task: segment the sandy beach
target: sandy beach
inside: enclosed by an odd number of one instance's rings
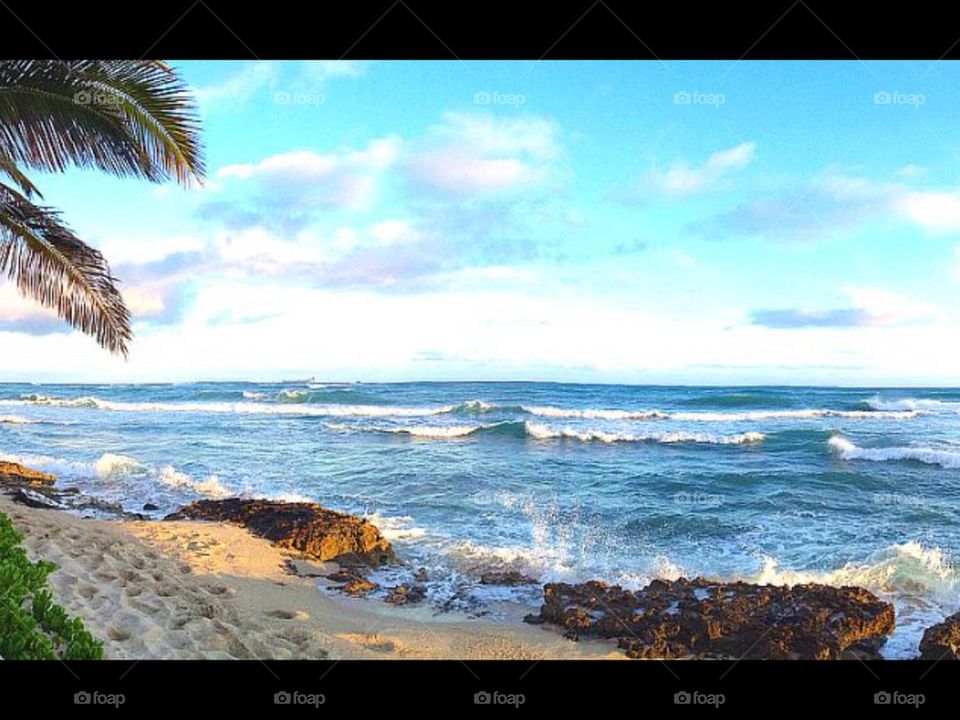
[[[235,525],[195,521],[111,521],[80,518],[63,511],[28,508],[0,494],[0,507],[26,537],[23,544],[33,559],[41,557],[59,565],[49,580],[56,599],[72,614],[81,617],[90,631],[104,642],[105,659],[529,659],[624,659],[615,642],[584,639],[575,643],[563,638],[555,628],[526,625],[517,617],[496,622],[455,613],[436,614],[430,607],[394,607],[378,601],[342,597],[322,588],[328,581],[308,575],[333,572],[337,565],[308,563]],[[295,561],[301,574],[290,573],[286,563]]]

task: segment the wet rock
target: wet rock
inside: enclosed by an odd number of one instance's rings
[[[428,573],[425,567],[420,567],[414,575],[414,579],[418,582],[428,582]]]
[[[699,578],[689,580],[682,578],[675,581],[654,580],[645,588],[634,592],[595,581],[577,585],[554,583],[544,585],[544,602],[538,615],[527,615],[526,622],[545,622],[561,626],[570,640],[585,636],[616,638],[628,656],[638,658],[837,659],[846,658],[879,659],[879,649],[894,626],[894,607],[861,588],[805,584],[792,587],[714,582]]]
[[[16,463],[4,461],[0,461],[0,484],[18,487],[47,487],[52,486],[56,479],[54,475],[31,469]]]
[[[337,589],[349,595],[356,596],[360,596],[379,588],[379,585],[363,578],[354,578],[345,584],[338,587]]]
[[[921,659],[937,661],[942,660],[960,660],[960,612],[948,617],[944,621],[925,630],[919,646]]]
[[[393,551],[389,543],[369,521],[350,515],[329,510],[315,503],[302,502],[290,503],[261,499],[228,498],[220,500],[198,500],[167,516],[165,520],[203,520],[237,523],[254,534],[269,539],[277,546],[295,550],[320,561],[335,560],[342,565],[360,564],[377,565],[394,561]]]
[[[397,605],[402,605],[416,603],[422,600],[425,596],[425,588],[420,585],[411,585],[409,586],[399,585],[389,589],[386,599],[387,602]]]
[[[143,505],[142,510],[148,512],[152,511],[156,511],[160,509],[156,504],[147,502]]]
[[[523,574],[517,571],[511,570],[500,572],[488,572],[481,574],[480,584],[491,585],[500,585],[513,586],[537,584],[538,580]]]

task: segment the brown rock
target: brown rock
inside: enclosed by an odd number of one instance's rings
[[[291,503],[261,499],[228,498],[220,500],[198,500],[167,516],[166,520],[204,520],[237,523],[254,534],[268,539],[278,546],[298,551],[318,560],[335,560],[342,564],[358,564],[377,565],[395,560],[392,548],[376,527],[364,519],[326,509],[318,504],[305,502]]]
[[[421,601],[425,596],[425,587],[418,585],[414,585],[408,586],[400,585],[389,589],[386,602],[398,605],[412,604]]]
[[[575,640],[582,635],[618,639],[618,644],[632,658],[832,659],[855,658],[879,659],[879,649],[894,626],[894,607],[861,588],[806,584],[791,587],[714,582],[699,578],[688,580],[682,578],[676,581],[653,580],[646,588],[635,592],[593,581],[578,585],[560,583],[544,585],[544,603],[538,615],[527,616],[527,622],[549,622],[564,627],[566,636]]]
[[[425,567],[420,567],[414,575],[414,579],[418,582],[426,582],[428,579],[428,573]]]
[[[960,660],[960,611],[948,617],[944,621],[925,630],[919,646],[921,659],[937,661],[942,660]]]
[[[378,589],[378,585],[363,578],[354,578],[345,584],[338,587],[340,591],[353,596],[360,596],[372,591]]]
[[[533,584],[537,584],[538,580],[523,574],[517,571],[511,570],[510,571],[481,573],[480,584],[491,585],[500,585],[513,586]]]
[[[52,485],[56,479],[54,475],[31,469],[16,463],[4,461],[0,461],[0,483],[7,483],[18,486],[45,487]]]

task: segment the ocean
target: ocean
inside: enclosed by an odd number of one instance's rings
[[[770,583],[818,582],[864,586],[897,605],[897,627],[884,652],[891,659],[915,656],[922,630],[960,607],[960,390],[781,387],[683,387],[518,383],[327,383],[308,382],[93,385],[0,384],[0,458],[59,474],[62,484],[156,519],[197,498],[239,495],[319,502],[328,507],[369,517],[394,544],[405,566],[378,571],[383,582],[404,581],[419,567],[428,568],[428,599],[437,609],[492,614],[503,602],[538,607],[539,586],[509,588],[479,584],[483,571],[515,569],[544,581],[600,579],[636,589],[654,578],[697,577]]]

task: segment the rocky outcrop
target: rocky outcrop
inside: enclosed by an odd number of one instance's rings
[[[537,584],[538,580],[514,570],[499,572],[486,572],[481,574],[480,583],[486,585],[500,585],[513,586]]]
[[[420,585],[412,585],[408,586],[402,585],[390,588],[385,599],[386,602],[397,605],[403,605],[416,603],[421,601],[425,597],[426,591],[424,587]]]
[[[17,463],[0,461],[0,483],[11,486],[22,487],[50,487],[55,481],[57,476],[28,468]]]
[[[848,658],[879,659],[879,649],[894,626],[894,607],[861,588],[806,584],[793,587],[715,582],[699,578],[689,580],[682,578],[675,581],[656,580],[636,592],[594,581],[577,585],[558,583],[544,585],[544,602],[538,614],[525,617],[526,622],[559,624],[568,638],[576,640],[581,636],[616,638],[628,656],[636,658],[835,659]]]
[[[960,660],[960,611],[948,617],[944,621],[925,630],[920,643],[920,658],[924,660]]]
[[[394,561],[393,551],[389,543],[371,523],[358,517],[329,510],[315,503],[300,502],[292,503],[260,499],[229,498],[213,500],[198,500],[167,516],[165,520],[201,520],[236,523],[244,527],[254,534],[270,540],[277,546],[294,550],[320,561],[334,560],[343,565],[365,564],[376,565]]]

